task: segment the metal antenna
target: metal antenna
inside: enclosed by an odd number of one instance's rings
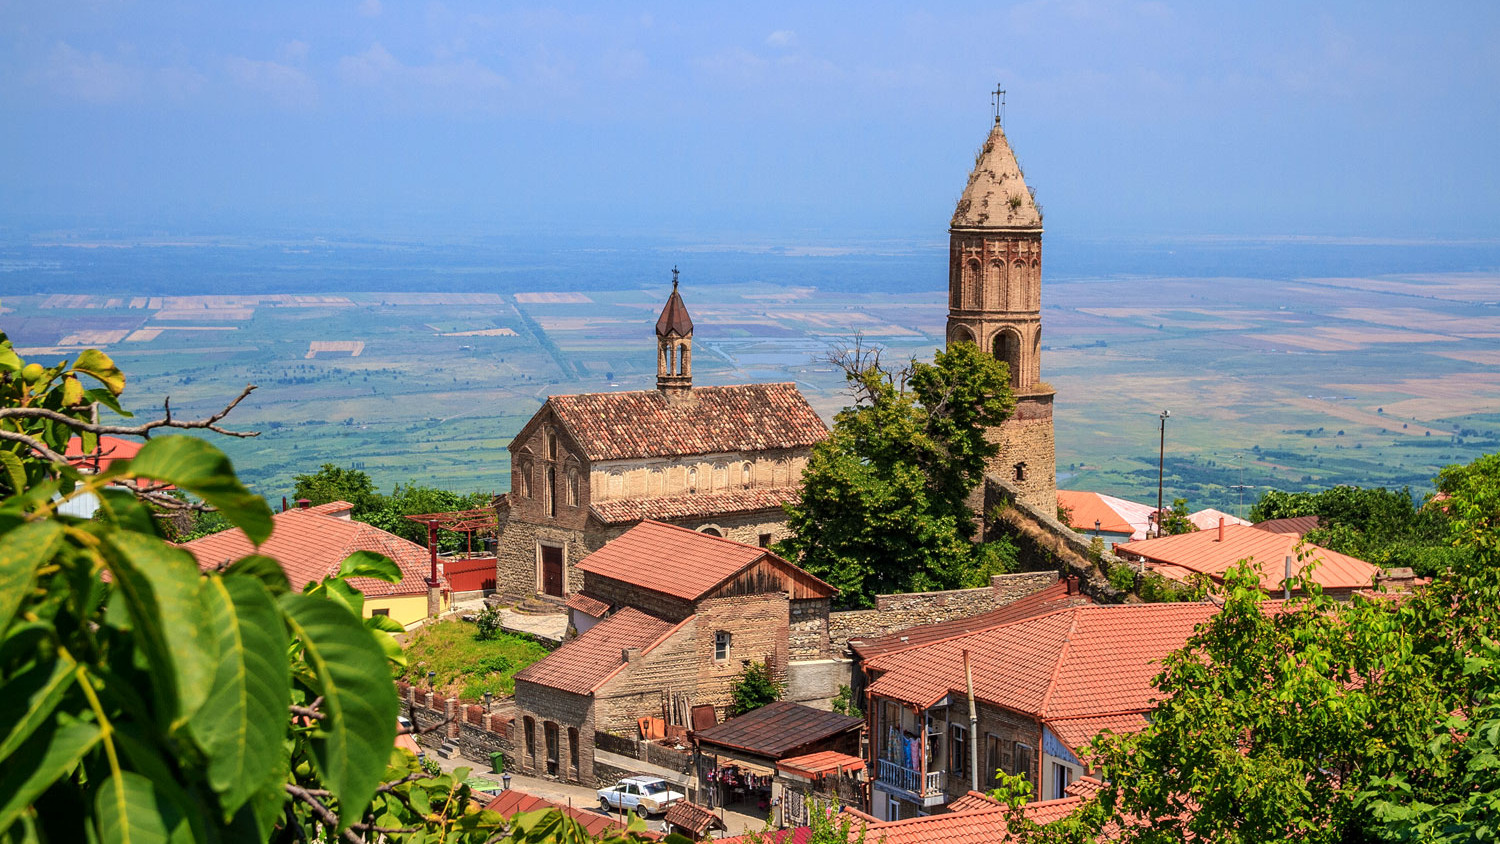
[[[995,123],[1003,125],[1006,90],[997,82],[997,87],[992,93],[992,105]]]

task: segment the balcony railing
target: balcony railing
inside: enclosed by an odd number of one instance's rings
[[[887,760],[878,760],[878,777],[881,782],[922,797],[940,796],[943,792],[944,774],[940,771],[922,773]]]

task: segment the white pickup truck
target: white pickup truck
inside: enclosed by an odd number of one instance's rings
[[[658,777],[646,776],[634,776],[622,780],[614,785],[597,791],[601,807],[606,811],[633,811],[642,817],[663,812],[672,805],[684,799],[685,795],[672,789],[671,785]]]

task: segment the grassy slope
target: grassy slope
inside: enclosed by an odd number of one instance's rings
[[[462,699],[478,701],[486,691],[500,697],[514,693],[514,674],[550,653],[545,647],[529,639],[501,632],[494,640],[482,641],[477,638],[475,625],[459,620],[449,620],[425,626],[411,634],[405,646],[409,666],[399,678],[427,686],[427,672],[436,672],[435,683],[437,690],[445,694],[458,693]]]

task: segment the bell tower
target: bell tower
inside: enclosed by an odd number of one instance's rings
[[[1003,89],[996,89],[994,126],[979,153],[950,225],[950,308],[947,323],[947,343],[971,342],[1008,364],[1017,404],[1011,416],[999,427],[990,429],[986,435],[1001,446],[987,470],[1020,490],[1022,499],[1049,514],[1056,510],[1055,448],[1052,419],[1054,390],[1040,378],[1042,217],[1002,128]]]
[[[657,386],[671,401],[689,396],[692,387],[691,368],[691,352],[693,324],[678,290],[678,271],[675,266],[672,271],[673,279],[673,289],[656,325],[658,348],[658,377]]]

